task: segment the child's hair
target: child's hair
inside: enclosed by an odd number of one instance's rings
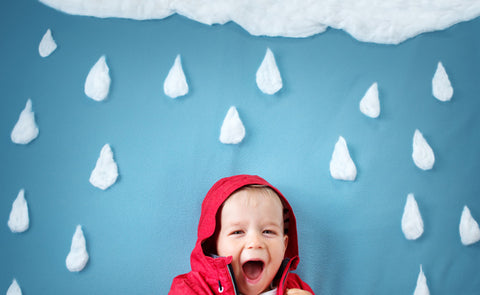
[[[268,186],[264,185],[256,185],[254,184],[241,187],[235,191],[226,199],[217,212],[216,217],[216,226],[215,233],[208,239],[203,243],[203,249],[205,254],[217,254],[216,247],[216,241],[221,228],[221,213],[224,205],[227,200],[232,196],[237,193],[242,191],[249,192],[260,192],[264,198],[277,198],[281,202],[282,206],[283,213],[284,219],[284,234],[286,235],[288,232],[288,224],[289,220],[287,216],[288,216],[288,210],[285,206],[283,201],[273,189]],[[254,202],[257,201],[253,198],[249,198],[246,202]]]

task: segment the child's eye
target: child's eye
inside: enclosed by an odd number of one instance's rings
[[[276,234],[276,232],[272,230],[264,230],[263,233],[268,235],[272,235]]]
[[[237,231],[233,231],[232,230],[231,235],[239,235],[243,233],[243,231],[241,230],[235,230]]]

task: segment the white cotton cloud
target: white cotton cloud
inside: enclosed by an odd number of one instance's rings
[[[111,82],[111,79],[109,75],[109,68],[106,62],[105,56],[101,56],[95,64],[90,70],[86,79],[84,89],[86,95],[96,101],[101,101],[105,99],[108,95]]]
[[[29,221],[28,206],[24,196],[24,189],[21,189],[18,194],[12,205],[12,208],[9,216],[8,225],[11,231],[15,233],[25,232],[29,227]]]
[[[283,86],[281,76],[278,68],[272,51],[268,47],[265,56],[261,64],[256,73],[256,82],[259,89],[263,92],[267,94],[272,95],[279,91]]]
[[[70,251],[67,256],[66,261],[66,265],[67,269],[71,272],[78,272],[83,270],[89,259],[89,256],[87,252],[86,245],[86,241],[82,229],[81,225],[78,225],[72,239],[71,247]]]
[[[329,27],[344,30],[360,41],[390,44],[397,44],[425,32],[443,30],[457,23],[470,20],[480,15],[480,2],[476,0],[426,0],[422,1],[412,0],[389,0],[385,1],[367,0],[322,0],[314,1],[268,0],[194,0],[82,0],[39,0],[44,4],[67,13],[100,17],[116,17],[136,19],[161,19],[176,13],[205,24],[223,24],[232,20],[253,35],[296,37],[306,37],[323,32]]]
[[[57,46],[57,45],[53,37],[50,29],[48,29],[46,33],[44,35],[39,45],[39,53],[41,57],[47,57],[56,50]]]
[[[414,162],[417,167],[423,170],[428,170],[432,169],[435,162],[435,158],[434,153],[432,149],[423,136],[421,132],[417,129],[414,134],[413,141],[413,150],[412,157]]]
[[[419,210],[418,205],[414,197],[413,193],[408,194],[406,203],[404,208],[404,212],[402,217],[401,224],[402,230],[405,236],[409,240],[414,240],[419,238],[423,234],[424,230],[424,226],[422,218]]]
[[[96,165],[92,172],[89,180],[92,185],[101,189],[105,190],[116,182],[118,175],[118,166],[114,160],[113,153],[109,144],[105,144],[102,149],[99,157],[97,160]]]
[[[330,165],[330,172],[332,177],[336,179],[350,181],[354,181],[356,177],[357,172],[356,167],[350,155],[345,139],[341,135],[336,144],[331,158]]]
[[[475,243],[480,240],[480,229],[478,224],[474,218],[473,218],[469,209],[466,205],[465,205],[462,214],[459,229],[462,244],[467,246]]]
[[[246,133],[245,128],[239,116],[237,109],[233,105],[228,111],[225,117],[221,128],[219,140],[225,144],[237,144],[241,142],[244,138]]]
[[[11,133],[11,139],[13,143],[20,144],[28,144],[38,136],[39,132],[38,126],[36,125],[34,112],[32,110],[32,103],[31,99],[28,99],[26,105],[24,109],[21,113],[18,120],[13,129]]]
[[[377,118],[380,114],[380,105],[378,89],[378,85],[375,81],[370,87],[367,91],[362,99],[361,99],[359,107],[360,107],[360,111],[367,116],[373,118]]]
[[[182,67],[180,54],[175,58],[174,64],[170,70],[164,82],[164,93],[168,96],[172,98],[177,98],[177,97],[186,95],[188,93],[189,89],[184,72]]]
[[[451,83],[444,67],[441,62],[438,62],[437,68],[432,81],[432,92],[434,96],[439,100],[444,102],[452,99],[453,93],[453,89]]]
[[[22,295],[22,292],[20,287],[16,279],[13,279],[13,281],[11,285],[9,287],[6,293],[6,295]]]
[[[422,268],[422,265],[420,265],[420,271],[417,280],[417,284],[414,293],[414,295],[428,295],[430,294],[429,289],[427,284],[427,280]]]

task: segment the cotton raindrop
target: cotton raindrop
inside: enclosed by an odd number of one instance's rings
[[[428,295],[430,294],[429,289],[427,284],[427,280],[422,268],[422,265],[420,265],[420,271],[417,280],[417,284],[414,293],[414,295]]]
[[[373,118],[377,118],[380,114],[380,103],[379,99],[378,86],[376,82],[375,82],[369,88],[360,102],[360,111],[367,116]]]
[[[71,272],[78,272],[83,270],[88,261],[89,257],[86,248],[86,241],[81,226],[77,224],[76,230],[72,239],[71,248],[69,253],[66,259],[66,265],[67,269]]]
[[[421,132],[417,129],[414,134],[413,141],[413,150],[412,157],[414,162],[417,167],[423,170],[429,170],[433,167],[435,160],[434,152],[423,136]]]
[[[8,225],[11,231],[15,233],[25,232],[29,227],[29,223],[28,206],[26,201],[24,197],[24,189],[21,189],[18,194],[17,197],[13,203],[8,222]]]
[[[228,111],[225,117],[222,125],[219,139],[221,143],[228,144],[237,144],[241,142],[245,136],[246,133],[245,128],[239,116],[237,109],[233,105]]]
[[[441,62],[438,62],[437,68],[432,81],[432,92],[434,96],[439,100],[444,102],[452,99],[453,93],[453,89],[451,83],[444,67]]]
[[[105,190],[116,182],[118,175],[118,167],[113,157],[113,153],[111,149],[109,144],[105,144],[101,151],[95,167],[92,172],[89,180],[92,185],[101,189]]]
[[[272,95],[279,91],[283,86],[282,79],[278,68],[272,51],[268,47],[266,53],[266,54],[261,64],[256,73],[256,82],[259,89],[266,94]]]
[[[11,133],[11,139],[13,143],[20,144],[27,144],[34,140],[38,136],[39,132],[38,126],[36,125],[34,112],[32,110],[32,103],[31,99],[28,99],[26,105],[24,109],[21,113],[18,120],[13,129]]]
[[[164,93],[168,96],[172,98],[177,98],[177,97],[186,95],[188,93],[189,89],[184,72],[182,67],[180,55],[177,55],[174,64],[170,70],[167,77],[164,82]]]
[[[51,30],[49,28],[46,33],[44,35],[39,45],[39,52],[40,56],[44,58],[47,57],[56,50],[57,46],[56,42],[55,41],[52,36]]]
[[[462,214],[459,229],[462,244],[466,246],[476,243],[480,240],[480,229],[478,224],[474,218],[473,218],[469,209],[466,205],[465,205]]]
[[[356,177],[357,172],[356,167],[353,161],[350,156],[346,141],[341,135],[336,144],[331,158],[330,165],[330,173],[333,178],[341,180],[354,181]]]
[[[419,210],[418,205],[414,197],[414,194],[410,193],[407,197],[407,200],[405,205],[401,223],[403,233],[408,240],[414,240],[418,238],[423,234],[424,230],[424,226],[422,218]]]
[[[102,55],[89,72],[85,82],[84,90],[86,95],[96,101],[101,101],[105,99],[108,95],[111,82],[111,79],[109,75],[109,68],[106,62],[106,57]]]
[[[6,293],[6,295],[22,295],[22,292],[20,287],[16,280],[17,279],[13,279],[13,281],[11,285],[9,287]]]

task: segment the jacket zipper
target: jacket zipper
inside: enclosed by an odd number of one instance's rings
[[[286,262],[285,268],[282,275],[283,277],[281,281],[280,281],[278,286],[279,290],[276,292],[279,294],[284,294],[284,291],[285,283],[289,273],[290,273],[290,268],[292,260],[290,259],[288,259],[287,264]]]
[[[236,284],[235,279],[233,275],[233,272],[231,264],[228,264],[227,266],[229,273],[232,283],[234,290],[234,294],[236,295],[238,294]]]
[[[283,293],[284,288],[286,280],[286,279],[290,271],[288,270],[290,269],[286,269],[285,274],[285,275],[282,282],[281,281],[281,285],[279,285],[280,290],[282,290],[282,295]]]

